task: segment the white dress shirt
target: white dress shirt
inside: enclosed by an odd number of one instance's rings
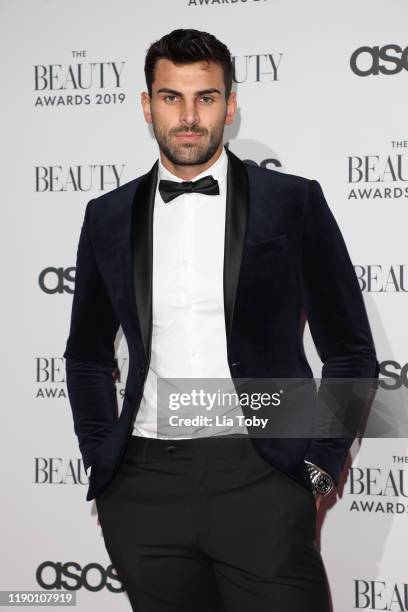
[[[178,427],[170,431],[168,425],[162,430],[157,421],[157,378],[221,378],[223,387],[234,393],[227,357],[223,291],[223,270],[228,158],[224,146],[221,154],[213,164],[192,180],[196,181],[204,176],[211,175],[219,182],[220,195],[208,195],[197,193],[183,193],[166,204],[161,197],[158,186],[161,179],[180,182],[184,180],[170,173],[159,160],[158,181],[155,199],[153,223],[153,326],[150,364],[139,409],[134,424],[133,435],[163,438],[188,438],[200,435],[221,435],[238,431],[236,427],[227,426],[209,430],[205,433],[189,428],[187,434]],[[224,413],[230,417],[243,412],[239,405],[234,409],[226,406]],[[238,433],[246,433],[246,428],[241,426]],[[203,415],[204,411],[200,406],[199,413]],[[217,407],[216,414],[222,414]],[[191,408],[188,414],[192,416]]]

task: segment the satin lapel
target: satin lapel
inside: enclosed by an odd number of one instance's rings
[[[140,330],[147,359],[149,354],[152,330],[152,284],[153,262],[153,214],[158,172],[158,161],[156,161],[152,168],[143,180],[136,191],[132,205],[131,226],[131,244],[133,279],[133,287]]]
[[[224,264],[223,276],[224,298],[224,308],[227,342],[227,348],[229,348],[236,294],[244,245],[249,208],[249,184],[247,171],[243,162],[227,148],[226,151],[229,157],[227,176],[226,214],[225,227]]]

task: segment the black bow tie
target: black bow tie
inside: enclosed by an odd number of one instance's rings
[[[218,181],[210,175],[208,175],[196,181],[186,181],[180,182],[168,180],[160,180],[159,185],[159,189],[162,199],[166,203],[172,200],[182,193],[192,193],[194,192],[209,195],[216,195],[220,194]]]

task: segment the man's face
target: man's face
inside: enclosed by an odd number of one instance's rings
[[[206,164],[222,147],[224,126],[232,123],[236,107],[235,93],[230,94],[227,102],[225,98],[225,89],[222,66],[212,62],[197,62],[192,64],[176,65],[168,59],[161,59],[156,63],[151,99],[145,91],[142,95],[142,104],[146,121],[152,124],[155,136],[161,151],[173,165],[186,166]]]

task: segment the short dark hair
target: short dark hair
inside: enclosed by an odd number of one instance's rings
[[[176,29],[151,44],[146,54],[144,70],[149,95],[152,96],[152,85],[154,78],[154,72],[157,61],[163,57],[178,65],[189,64],[201,61],[211,61],[221,65],[223,69],[225,89],[225,97],[228,98],[232,88],[232,61],[230,52],[227,46],[210,33],[193,29]]]

